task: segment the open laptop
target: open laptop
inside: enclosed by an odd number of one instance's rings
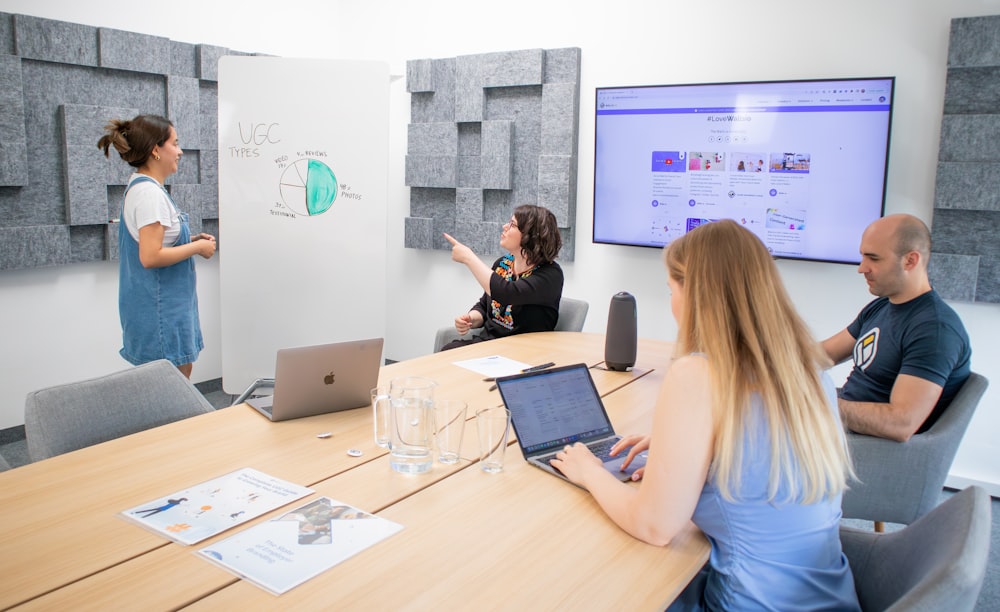
[[[273,421],[282,421],[366,406],[371,404],[370,391],[377,383],[383,346],[383,338],[371,339],[283,349],[277,351],[273,395],[248,399],[246,402]]]
[[[612,445],[621,438],[613,428],[586,364],[581,363],[523,374],[497,378],[496,383],[504,402],[510,413],[518,444],[526,461],[565,480],[563,475],[548,462],[567,445],[582,441],[603,461],[605,468],[620,480],[627,481],[635,470],[645,465],[646,453],[639,454],[624,472],[620,468],[627,454],[623,451],[616,458],[608,455]]]

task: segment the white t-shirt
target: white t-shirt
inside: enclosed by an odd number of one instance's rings
[[[158,223],[165,227],[163,246],[172,246],[180,235],[181,226],[178,212],[174,207],[163,188],[156,183],[143,180],[130,187],[126,196],[123,215],[123,221],[131,236],[138,242],[140,228],[154,223]],[[130,178],[129,185],[142,174],[135,173]]]

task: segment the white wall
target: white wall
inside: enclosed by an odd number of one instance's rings
[[[499,5],[458,1],[288,0],[280,5],[256,0],[242,2],[234,11],[194,0],[177,0],[159,14],[119,0],[67,3],[60,0],[0,0],[0,10],[155,34],[179,40],[294,57],[375,59],[389,62],[392,74],[405,74],[405,60],[527,48],[577,46],[583,49],[576,260],[565,265],[567,294],[592,303],[585,331],[602,332],[611,295],[625,289],[636,295],[642,336],[670,339],[676,330],[670,318],[660,254],[654,250],[591,244],[593,90],[598,86],[820,77],[897,76],[886,212],[910,212],[931,221],[950,18],[1000,13],[1000,0],[846,0],[836,3],[789,3],[720,0],[711,4],[635,0],[627,3],[513,0]],[[7,392],[0,406],[0,428],[22,423],[22,398],[29,389],[119,368],[114,265],[88,264],[48,270],[0,272],[0,382]],[[389,197],[387,249],[389,300],[385,356],[399,360],[429,352],[435,328],[447,324],[477,296],[476,283],[445,253],[403,249],[403,218],[408,214],[408,190],[402,182],[410,99],[401,78],[391,86]],[[954,479],[993,483],[992,493],[1000,493],[1000,457],[993,434],[1000,423],[1000,305],[955,304],[973,339],[973,367],[994,381],[969,430],[952,471]],[[840,330],[871,297],[851,266],[781,261],[778,265],[803,316],[821,338]],[[217,262],[199,263],[203,323],[209,348],[195,366],[196,381],[219,376],[218,333]]]

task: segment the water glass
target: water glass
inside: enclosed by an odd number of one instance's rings
[[[374,441],[377,446],[384,448],[389,448],[389,428],[390,406],[390,385],[383,385],[371,389],[371,402],[373,413],[374,437]]]
[[[510,423],[510,414],[508,410],[501,406],[480,409],[476,414],[476,422],[479,442],[480,460],[480,469],[487,473],[498,473],[503,471],[505,453],[508,442]]]
[[[435,433],[438,452],[438,461],[444,464],[454,464],[459,462],[467,410],[467,404],[463,401],[451,399],[436,399],[434,403],[435,407],[436,435]]]

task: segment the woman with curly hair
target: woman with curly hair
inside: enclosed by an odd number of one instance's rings
[[[466,265],[484,291],[479,301],[467,312],[455,317],[455,328],[461,336],[476,328],[483,328],[478,336],[456,340],[444,346],[445,350],[472,343],[522,333],[553,330],[556,326],[564,279],[561,267],[554,261],[563,245],[555,215],[546,208],[533,205],[522,205],[515,208],[509,222],[504,225],[499,245],[510,253],[498,259],[489,267],[478,258],[472,250],[449,235],[443,234],[452,246],[452,260]]]

